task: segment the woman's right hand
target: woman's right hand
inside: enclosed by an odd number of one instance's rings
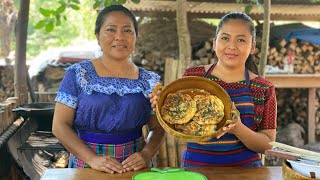
[[[115,159],[109,156],[101,156],[97,155],[89,162],[88,163],[92,169],[100,171],[103,171],[112,174],[116,172],[118,173],[122,173],[126,172],[126,169],[122,167],[122,164]]]
[[[237,110],[238,113],[233,115],[235,116],[231,118],[235,118],[236,120],[234,124],[234,122],[230,124],[226,125],[228,126],[223,127],[221,133],[217,136],[217,140],[218,139],[223,136],[223,135],[227,133],[232,133],[233,135],[233,132],[234,128],[239,126],[242,124],[241,120],[240,115],[235,105],[233,101],[232,104],[232,109],[233,109]],[[227,122],[229,121],[228,119]]]
[[[156,111],[156,105],[158,101],[159,96],[161,92],[163,86],[162,86],[160,82],[158,82],[153,89],[152,93],[150,94],[149,95],[151,106],[154,112]]]

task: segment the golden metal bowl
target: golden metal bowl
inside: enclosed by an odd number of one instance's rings
[[[156,114],[160,125],[164,128],[166,132],[172,135],[181,140],[189,142],[194,142],[207,144],[206,140],[207,141],[219,135],[223,127],[231,123],[235,123],[238,118],[231,118],[233,113],[236,117],[240,114],[236,109],[232,109],[232,103],[229,96],[225,90],[221,86],[214,82],[208,79],[202,77],[194,76],[187,76],[189,77],[184,77],[176,80],[172,82],[163,88],[156,106]],[[176,92],[180,90],[185,90],[188,89],[197,89],[204,90],[213,95],[217,96],[223,102],[224,106],[224,112],[225,116],[224,116],[222,121],[217,124],[217,131],[213,132],[212,134],[203,136],[199,136],[187,135],[177,131],[172,127],[175,125],[172,125],[163,120],[161,114],[161,109],[168,94]],[[210,142],[210,144],[214,144],[214,142]]]

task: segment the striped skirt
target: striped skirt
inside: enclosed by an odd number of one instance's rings
[[[98,155],[106,155],[114,158],[118,161],[121,162],[123,161],[131,155],[136,152],[140,152],[143,148],[145,144],[145,141],[143,137],[141,137],[137,139],[136,140],[121,144],[105,144],[93,143],[85,142],[90,149],[92,149]],[[72,154],[70,154],[68,167],[71,168],[89,168],[90,166],[86,163]]]

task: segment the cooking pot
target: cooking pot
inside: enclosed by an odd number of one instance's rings
[[[52,127],[52,122],[54,111],[55,103],[53,102],[39,102],[37,103],[33,103],[21,105],[11,111],[18,113],[17,114],[17,116],[21,116],[25,119],[34,120],[36,121],[38,125],[38,129],[36,130],[45,131],[51,131]]]

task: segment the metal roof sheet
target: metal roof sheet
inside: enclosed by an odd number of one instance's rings
[[[305,20],[320,21],[320,6],[319,2],[314,4],[271,4],[271,20]],[[210,2],[200,2],[188,1],[187,7],[187,11],[189,15],[193,15],[201,17],[214,18],[221,18],[221,16],[229,12],[236,11],[244,11],[245,4],[230,3]],[[130,1],[124,5],[136,13],[134,14],[141,15],[153,12],[171,13],[175,13],[176,7],[176,1],[152,0],[141,0],[139,4],[135,4]],[[263,19],[263,10],[254,5],[250,14],[250,16],[256,19]]]

